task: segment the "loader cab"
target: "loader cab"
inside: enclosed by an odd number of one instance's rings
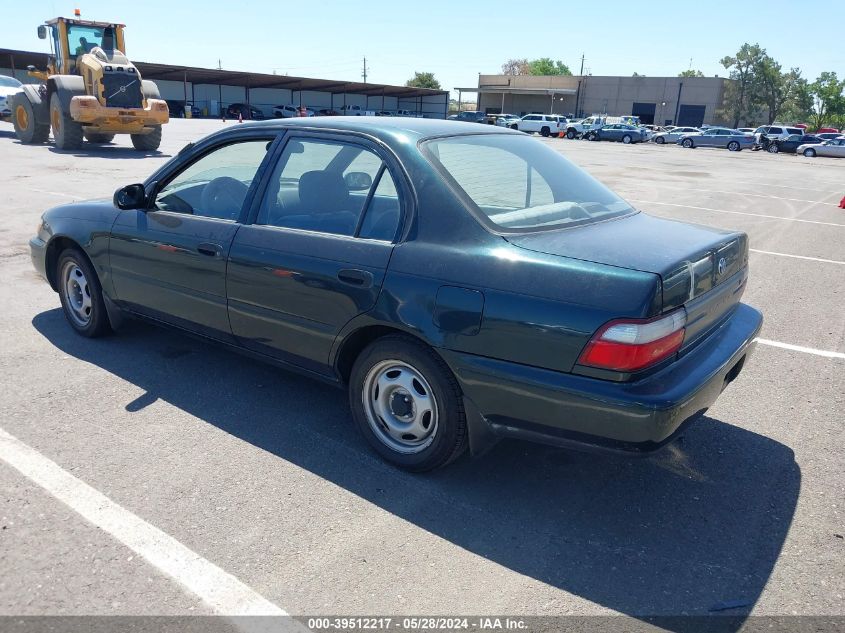
[[[38,29],[39,38],[47,40],[48,32],[51,40],[52,57],[50,61],[53,67],[50,74],[75,74],[77,70],[77,59],[82,55],[90,52],[97,47],[109,52],[119,50],[125,54],[125,47],[123,33],[124,24],[97,22],[78,19],[56,18],[48,21]]]

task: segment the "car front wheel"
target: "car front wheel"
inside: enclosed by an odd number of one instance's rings
[[[773,143],[768,146],[767,151],[770,153],[775,154],[779,152],[779,148],[777,144]]]
[[[816,156],[816,152],[812,148],[808,148],[804,150],[803,155],[806,157],[814,157]]]
[[[685,148],[693,148],[694,146],[692,139],[685,139],[681,145]]]
[[[622,139],[623,144],[630,144],[632,141],[632,137],[629,135],[624,135]]]
[[[740,146],[738,142],[734,141],[733,141],[728,144],[727,149],[730,151],[735,152],[740,150]]]
[[[78,249],[66,249],[59,255],[56,271],[56,277],[61,304],[66,318],[75,331],[84,337],[95,338],[108,333],[111,329],[106,311],[101,289],[96,273],[86,257]]]
[[[659,136],[655,138],[655,143],[660,144],[665,144],[665,138],[661,136]]]
[[[403,469],[415,472],[428,471],[445,465],[462,455],[467,445],[467,427],[460,390],[454,377],[445,362],[423,343],[400,335],[391,335],[372,342],[357,358],[352,370],[349,383],[350,404],[357,426],[371,446],[386,460]]]

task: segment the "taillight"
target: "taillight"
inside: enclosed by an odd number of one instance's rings
[[[611,321],[600,328],[584,349],[579,358],[578,364],[604,369],[626,372],[636,371],[655,364],[675,354],[682,345],[685,335],[686,311],[682,308],[670,314],[653,320],[623,319]]]

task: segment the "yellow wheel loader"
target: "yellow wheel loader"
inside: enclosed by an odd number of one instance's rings
[[[44,71],[28,66],[30,75],[42,80],[43,84],[24,84],[22,90],[9,99],[15,133],[22,143],[46,143],[51,128],[57,149],[66,150],[80,149],[84,139],[92,143],[109,143],[116,134],[129,134],[136,150],[151,151],[158,149],[161,141],[161,126],[169,121],[168,107],[154,82],[142,79],[138,71],[125,55],[124,32],[125,25],[59,17],[51,20],[38,27],[39,39],[50,39],[52,52]]]

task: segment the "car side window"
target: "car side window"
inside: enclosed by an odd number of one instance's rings
[[[189,165],[166,183],[157,193],[153,202],[152,209],[234,221],[238,219],[247,193],[254,177],[266,154],[271,138],[235,142],[216,148]]]
[[[398,223],[399,211],[398,197],[388,172],[382,173],[383,162],[377,154],[361,146],[340,141],[309,139],[291,139],[286,145],[270,178],[268,188],[260,207],[256,224],[351,236],[355,234],[363,211],[372,190],[374,201],[370,208],[373,216],[367,225],[372,234],[387,234],[387,224],[393,227],[390,237],[377,239],[391,239]],[[389,199],[392,190],[393,202]]]

